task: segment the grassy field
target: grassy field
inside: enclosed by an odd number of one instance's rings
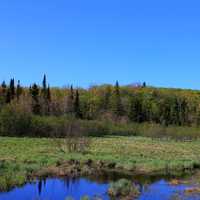
[[[173,170],[180,171],[196,168],[200,166],[200,141],[186,142],[167,141],[153,140],[149,138],[139,137],[114,137],[92,138],[91,145],[87,153],[83,154],[77,153],[65,153],[59,148],[55,139],[27,138],[16,138],[0,137],[0,183],[1,187],[6,187],[0,189],[4,189],[12,186],[22,184],[25,182],[27,175],[44,167],[54,165],[61,160],[68,160],[72,158],[82,161],[89,159],[96,161],[115,162],[116,164],[116,168],[124,170],[132,170],[137,172],[152,173],[159,171],[165,173],[166,170],[173,171]]]

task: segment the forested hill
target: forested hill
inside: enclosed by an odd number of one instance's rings
[[[152,122],[167,125],[173,124],[174,125],[183,126],[200,125],[200,91],[177,89],[172,89],[148,87],[145,83],[141,85],[120,86],[118,82],[114,85],[107,85],[93,86],[88,89],[76,88],[75,90],[72,86],[68,88],[50,88],[47,83],[46,77],[45,75],[41,86],[34,84],[29,88],[21,86],[19,80],[16,84],[13,78],[8,85],[4,81],[0,88],[0,106],[1,112],[10,107],[21,110],[24,112],[41,116],[57,116],[66,115],[73,116],[80,119],[91,120],[102,120],[106,119],[115,121],[120,120],[128,122]]]

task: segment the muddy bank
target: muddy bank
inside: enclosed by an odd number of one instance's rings
[[[9,174],[4,173],[0,174],[0,191],[7,191],[11,189],[16,186],[20,186],[26,183],[34,180],[52,177],[56,177],[60,178],[65,177],[74,178],[85,177],[95,180],[98,176],[98,182],[100,183],[106,180],[108,181],[116,181],[121,178],[131,179],[132,180],[136,180],[139,182],[148,182],[150,183],[159,179],[163,179],[170,180],[175,178],[180,177],[180,179],[184,178],[188,175],[192,175],[197,172],[193,170],[171,170],[171,171],[163,169],[164,170],[150,171],[146,171],[139,169],[133,168],[135,169],[128,169],[122,166],[120,166],[113,162],[98,161],[94,161],[90,159],[81,162],[77,160],[71,159],[72,160],[59,161],[55,164],[51,166],[45,167],[33,171],[31,170],[19,172],[19,176],[16,172],[13,177],[13,173]]]
[[[37,177],[37,178],[42,177],[65,177],[65,176],[69,177],[74,178],[82,176],[96,176],[103,177],[108,176],[108,178],[113,179],[113,175],[116,176],[120,176],[128,178],[129,177],[152,177],[150,178],[159,177],[165,177],[169,178],[178,177],[184,177],[188,175],[192,175],[197,172],[195,171],[197,170],[190,170],[186,169],[181,171],[175,169],[170,171],[166,170],[146,171],[139,169],[129,169],[123,168],[123,166],[118,167],[116,163],[112,162],[97,161],[89,160],[82,162],[72,159],[68,161],[61,161],[56,163],[56,165],[44,168],[36,172],[31,175],[32,178]]]

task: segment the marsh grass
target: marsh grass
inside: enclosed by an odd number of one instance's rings
[[[45,167],[55,165],[60,161],[74,159],[83,162],[89,159],[93,160],[94,162],[103,161],[106,163],[116,163],[115,168],[120,169],[123,171],[138,171],[142,173],[153,173],[158,172],[164,174],[175,173],[173,172],[183,173],[200,167],[200,140],[186,142],[171,140],[160,140],[143,137],[137,137],[107,136],[109,137],[97,138],[91,138],[91,145],[86,153],[70,153],[61,151],[56,142],[55,139],[41,138],[20,138],[0,137],[0,180],[1,190],[5,190],[13,185],[21,185],[32,173]]]

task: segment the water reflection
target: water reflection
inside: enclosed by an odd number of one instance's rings
[[[95,180],[93,176],[93,178],[87,178],[71,179],[67,178],[63,179],[41,179],[33,183],[29,183],[24,186],[20,188],[16,188],[8,192],[0,193],[0,200],[64,200],[68,197],[72,197],[76,200],[80,200],[83,196],[87,195],[92,199],[96,196],[100,197],[104,200],[109,200],[109,196],[107,195],[107,191],[109,186],[108,182],[110,181],[110,177],[107,177],[107,179],[103,179],[103,178]],[[200,195],[196,194],[197,195],[184,196],[184,190],[189,186],[185,185],[181,185],[173,186],[163,179],[157,180],[152,181],[154,182],[146,181],[142,181],[138,179],[132,177],[138,185],[140,189],[141,194],[138,198],[138,200],[196,200],[200,200]]]

